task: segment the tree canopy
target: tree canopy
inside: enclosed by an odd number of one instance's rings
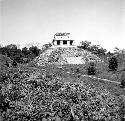
[[[98,45],[92,45],[91,42],[90,42],[86,40],[87,41],[84,41],[80,42],[80,46],[77,47],[91,52],[94,54],[99,55],[97,56],[102,56],[106,54],[107,50],[102,47]]]
[[[0,54],[5,55],[15,62],[18,63],[23,63],[28,62],[32,60],[37,56],[38,56],[41,50],[36,46],[33,46],[28,49],[29,48],[25,47],[21,49],[19,49],[16,45],[12,44],[11,44],[9,45],[8,45],[4,47],[0,47]],[[28,61],[23,61],[26,60]]]

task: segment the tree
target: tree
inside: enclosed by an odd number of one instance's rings
[[[98,45],[92,45],[91,47],[90,45],[89,51],[93,53],[94,54],[99,55],[97,56],[101,56],[105,55],[107,50],[102,47]]]
[[[15,49],[16,50],[17,49],[17,45],[13,44],[12,44],[5,46],[9,49]]]
[[[79,45],[78,48],[84,49],[89,51],[93,53],[94,54],[99,55],[97,56],[101,56],[105,55],[107,50],[102,47],[101,47],[98,45],[91,45],[91,42],[87,41],[83,41],[79,43],[81,43],[80,47]]]
[[[115,47],[114,50],[114,54],[124,53],[125,51],[125,49],[120,49],[117,47]]]
[[[22,57],[23,63],[28,63],[29,62],[39,55],[41,51],[37,46],[33,46],[28,49],[27,47],[22,48],[22,52],[23,58]]]
[[[18,63],[22,63],[23,61],[23,55],[21,50],[19,49],[18,48],[15,52],[15,54],[13,56],[13,60],[17,62]]]
[[[89,52],[93,52],[91,53],[97,54],[98,49],[98,45],[92,45],[89,50],[91,51]]]
[[[108,64],[109,71],[116,71],[118,67],[118,63],[116,57],[114,56],[112,56],[109,61],[109,66]]]
[[[40,52],[40,48],[39,50],[37,46],[33,46],[29,48],[29,51],[36,56],[38,56]]]
[[[9,50],[7,47],[3,47],[1,48],[0,49],[0,54],[9,56],[10,55]]]
[[[28,55],[28,49],[29,48],[25,47],[23,49],[22,47],[22,52],[24,56]]]
[[[107,50],[101,47],[97,49],[97,54],[100,56],[106,55],[106,52]]]
[[[112,54],[109,50],[106,54],[106,55],[108,58],[113,56],[113,52]]]
[[[87,68],[88,74],[89,75],[95,75],[96,73],[95,63],[94,62],[90,62],[89,65],[88,70]]]
[[[87,41],[84,41],[80,42],[81,45],[77,47],[84,49],[88,49],[90,46],[91,42],[90,42],[86,40]]]

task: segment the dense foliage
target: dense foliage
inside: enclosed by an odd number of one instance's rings
[[[95,54],[99,56],[105,56],[107,51],[107,50],[102,47],[101,47],[98,45],[91,45],[91,42],[87,41],[83,41],[79,43],[81,44],[77,47],[80,48],[81,48],[91,52],[94,54]]]
[[[0,47],[0,54],[5,55],[10,58],[10,59],[14,61],[13,64],[14,65],[16,65],[18,63],[27,63],[34,59],[35,57],[39,55],[40,51],[40,49],[39,49],[35,46],[30,47],[29,49],[26,47],[25,47],[21,49],[20,49],[16,47],[18,46],[14,45],[10,44],[12,45],[8,45],[4,47]]]
[[[86,85],[82,82],[73,82],[75,83],[64,80],[63,82],[61,78],[56,77],[56,75],[52,73],[28,70],[15,70],[10,70],[8,73],[1,75],[0,88],[0,99],[1,97],[0,103],[2,119],[4,121],[39,121],[43,120],[58,121],[67,121],[74,120],[79,121],[83,120],[88,121],[120,121],[120,119],[124,117],[125,113],[125,102],[124,104],[125,97],[123,96],[115,96],[113,95],[102,86],[101,86],[97,88],[93,85],[92,84]]]
[[[114,56],[110,58],[109,63],[109,71],[116,71],[118,67],[118,63],[116,57]]]
[[[96,74],[96,70],[95,63],[91,62],[90,61],[87,71],[88,69],[88,75],[95,75]]]

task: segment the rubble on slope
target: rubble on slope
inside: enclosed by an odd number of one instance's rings
[[[82,49],[80,49],[76,47],[71,47],[63,48],[59,47],[57,48],[50,48],[44,52],[45,53],[40,54],[40,56],[34,59],[34,61],[38,66],[42,66],[46,64],[54,64],[58,65],[71,64],[85,64],[87,62],[93,61],[97,62],[101,61],[99,62],[103,61],[95,55]]]

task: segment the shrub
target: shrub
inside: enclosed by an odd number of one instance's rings
[[[124,88],[125,86],[125,72],[122,72],[121,77],[121,87]]]
[[[121,87],[124,88],[125,86],[125,80],[121,80]]]
[[[109,71],[116,71],[118,67],[118,63],[116,57],[115,58],[114,56],[110,58],[109,63],[109,67],[108,65]]]
[[[96,71],[95,64],[92,62],[91,61],[87,70],[88,71],[88,75],[95,75],[96,73]]]

